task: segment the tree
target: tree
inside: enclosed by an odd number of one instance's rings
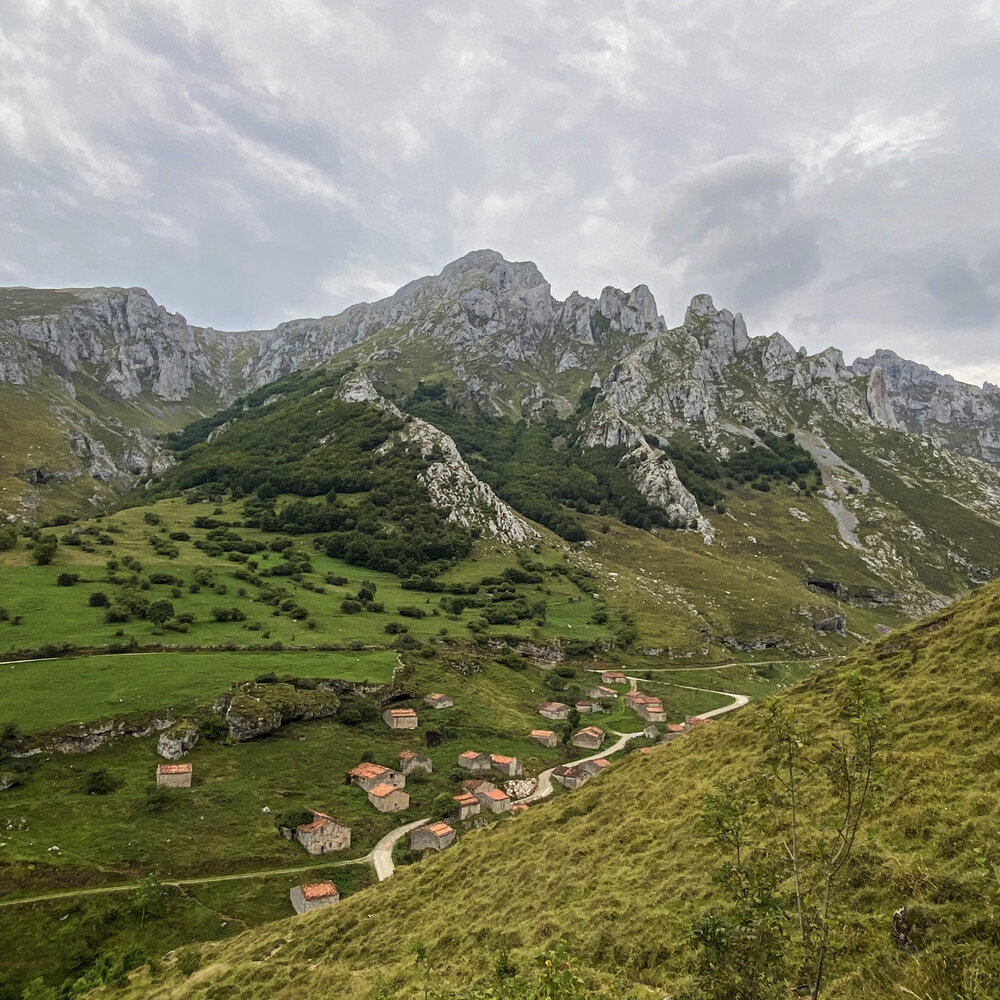
[[[567,718],[567,723],[570,729],[574,731],[580,726],[581,718],[579,710],[575,706],[570,708]]]
[[[165,890],[155,873],[151,873],[140,880],[135,897],[135,908],[139,910],[140,916],[140,928],[142,927],[147,916],[154,916],[158,914],[161,908]]]
[[[173,618],[175,613],[174,605],[168,600],[162,599],[152,603],[147,612],[148,619],[156,625],[161,625]]]
[[[33,556],[34,560],[37,565],[47,565],[51,563],[59,543],[55,535],[42,535],[35,543],[33,551]]]
[[[16,529],[11,526],[0,527],[0,551],[12,550],[16,547],[18,538]]]
[[[786,971],[795,969],[797,994],[818,1000],[823,988],[839,879],[851,857],[858,835],[875,804],[888,748],[888,708],[880,692],[856,671],[846,677],[841,698],[840,730],[822,738],[800,725],[792,710],[779,699],[767,703],[764,730],[764,765],[752,796],[745,788],[720,784],[706,799],[702,825],[717,847],[731,854],[715,877],[727,896],[728,907],[703,919],[693,932],[700,949],[699,980],[709,995],[755,1000],[787,995]],[[789,933],[795,949],[794,960],[787,955]],[[788,884],[787,898],[780,887]]]

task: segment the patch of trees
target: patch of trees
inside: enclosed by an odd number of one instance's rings
[[[451,435],[474,472],[517,510],[571,542],[583,541],[588,536],[574,513],[587,513],[614,516],[631,525],[645,529],[674,526],[664,511],[650,504],[631,479],[627,468],[620,464],[626,453],[626,448],[597,448],[579,449],[572,446],[579,435],[578,420],[592,406],[596,391],[588,390],[581,396],[577,416],[564,419],[549,413],[536,423],[454,411],[447,403],[443,386],[421,386],[403,402],[404,409],[433,423]]]
[[[737,483],[748,483],[760,492],[769,492],[773,485],[781,483],[794,484],[807,495],[822,485],[822,473],[809,452],[795,441],[795,435],[790,432],[779,436],[760,428],[756,430],[757,441],[734,451],[727,460],[719,460],[699,444],[672,442],[665,448],[665,454],[674,465],[681,481],[703,506],[722,505],[725,490],[733,489]]]

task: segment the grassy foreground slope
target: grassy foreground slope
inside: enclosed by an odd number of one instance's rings
[[[347,997],[422,995],[411,948],[419,937],[431,947],[432,982],[456,988],[490,976],[499,949],[509,949],[513,964],[526,969],[539,951],[564,938],[597,996],[689,996],[695,960],[690,934],[693,922],[721,902],[712,876],[722,859],[700,834],[696,820],[715,779],[744,780],[760,767],[766,712],[753,707],[647,754],[633,754],[600,779],[495,828],[465,835],[455,848],[398,873],[390,883],[364,890],[330,911],[268,925],[232,940],[200,948],[197,964],[185,953],[153,973],[141,969],[127,986],[104,995],[175,1000],[190,997]],[[859,668],[882,687],[891,704],[892,750],[878,808],[840,881],[825,997],[863,1000],[893,996],[985,1000],[1000,994],[1000,933],[997,925],[1000,805],[1000,585],[990,584],[946,610],[887,636],[838,666],[819,671],[783,697],[802,722],[821,738],[839,725],[838,696],[848,671]],[[897,950],[889,935],[892,913],[903,905],[911,907],[920,930],[916,955]]]

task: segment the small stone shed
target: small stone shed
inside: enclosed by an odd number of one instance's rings
[[[435,692],[427,695],[424,700],[429,707],[436,709],[444,709],[452,707],[454,703],[451,697],[442,693]]]
[[[437,822],[413,830],[410,834],[410,845],[412,850],[425,850],[429,849],[442,850],[454,842],[456,836],[455,829],[443,822]]]
[[[339,902],[340,896],[337,887],[331,882],[319,882],[295,887],[290,890],[290,900],[294,909],[297,914],[331,905]]]
[[[392,708],[386,710],[383,714],[383,718],[389,728],[397,730],[414,729],[418,728],[418,718],[416,713],[413,709],[405,708]]]
[[[491,760],[489,755],[476,751],[468,750],[459,755],[458,760],[458,765],[466,770],[475,771],[488,771],[491,767]]]
[[[408,775],[418,770],[430,774],[433,770],[433,764],[429,757],[418,753],[412,750],[404,750],[399,753],[400,771],[403,775]]]
[[[561,765],[553,769],[552,775],[553,779],[567,789],[576,789],[586,783],[590,776],[578,767],[573,765]]]
[[[476,793],[476,796],[479,800],[490,812],[498,814],[506,812],[510,809],[511,804],[511,800],[507,794],[501,790],[494,788],[494,789]]]
[[[369,802],[380,812],[387,813],[403,811],[409,807],[409,796],[407,792],[388,783],[375,785],[368,793]]]
[[[517,777],[521,775],[523,770],[521,762],[515,757],[498,754],[492,754],[490,758],[492,768],[499,771],[509,777]]]
[[[176,764],[159,764],[156,769],[156,784],[174,788],[186,788],[191,786],[192,778],[192,765],[188,763],[180,763]]]
[[[313,820],[309,823],[301,825],[294,830],[283,829],[286,839],[294,839],[300,843],[309,854],[318,855],[344,850],[351,846],[351,830],[337,820],[325,814],[313,811]]]
[[[543,702],[538,707],[538,713],[547,718],[554,720],[563,720],[567,719],[570,711],[569,706],[565,704],[556,702]]]
[[[481,803],[471,792],[464,792],[461,794],[453,797],[457,805],[459,820],[464,820],[474,815],[478,814],[481,810]]]
[[[595,726],[588,726],[575,733],[571,738],[571,743],[575,746],[587,749],[600,749],[603,743],[605,735],[603,730]]]
[[[578,765],[579,769],[589,776],[593,776],[601,773],[610,766],[610,762],[604,758],[599,758],[591,760],[585,761]]]
[[[601,673],[602,684],[624,684],[628,682],[624,671],[615,670],[606,670]]]
[[[348,772],[352,782],[367,792],[379,784],[389,784],[397,788],[405,788],[405,777],[402,773],[394,771],[384,766],[368,762],[362,762]]]
[[[536,729],[531,731],[530,736],[542,745],[548,748],[552,748],[556,747],[558,740],[556,734],[550,730]]]

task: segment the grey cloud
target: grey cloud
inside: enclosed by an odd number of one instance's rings
[[[480,245],[536,262],[558,294],[648,283],[669,321],[678,321],[691,294],[702,290],[745,314],[752,331],[787,330],[814,350],[834,343],[861,354],[874,342],[962,366],[994,364],[981,347],[998,321],[1000,221],[994,193],[999,153],[986,124],[1000,117],[1000,31],[983,6],[860,0],[847,19],[839,2],[745,6],[718,0],[518,2],[490,7],[445,0],[430,5],[284,0],[278,7],[235,0],[50,1],[36,7],[13,4],[0,23],[0,261],[13,280],[36,284],[138,283],[193,320],[225,327],[269,325],[294,314],[331,312],[384,291],[385,279],[436,272],[450,259]]]

